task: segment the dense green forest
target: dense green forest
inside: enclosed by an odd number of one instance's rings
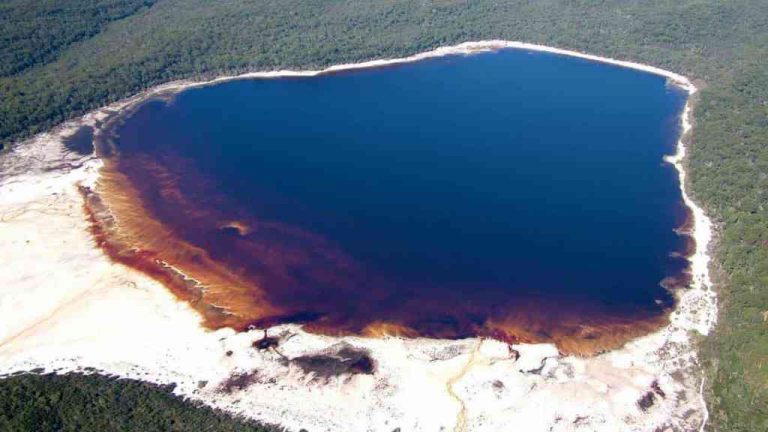
[[[19,73],[38,64],[47,63],[53,60],[57,54],[70,45],[79,41],[93,36],[100,32],[107,23],[127,17],[153,4],[155,0],[104,0],[85,2],[64,2],[53,0],[40,0],[33,2],[22,0],[0,1],[0,76],[7,76]]]
[[[281,430],[275,427],[260,425],[254,422],[234,418],[200,404],[173,395],[171,386],[159,386],[132,380],[93,375],[72,374],[68,375],[46,375],[24,374],[0,380],[0,431],[33,431],[37,432],[92,431],[106,432],[111,431],[168,431],[277,432]]]
[[[501,1],[442,0],[432,1],[366,0],[232,0],[224,2],[197,0],[25,2],[21,0],[0,0],[0,57],[0,143],[9,144],[82,113],[169,80],[205,77],[223,73],[281,68],[312,68],[336,63],[407,55],[439,46],[471,40],[499,38],[538,43],[652,64],[694,77],[702,88],[695,105],[696,121],[688,163],[693,194],[720,226],[715,268],[721,303],[720,321],[715,335],[701,342],[709,378],[708,387],[713,431],[768,431],[768,323],[764,317],[768,307],[768,23],[768,0],[577,0]]]

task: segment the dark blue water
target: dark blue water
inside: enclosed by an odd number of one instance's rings
[[[507,50],[495,53],[441,58],[405,65],[306,78],[240,80],[182,92],[171,102],[149,101],[117,128],[120,168],[144,194],[144,204],[152,215],[175,229],[182,239],[209,251],[212,257],[254,280],[285,313],[315,312],[339,326],[358,330],[373,321],[394,321],[428,334],[441,323],[463,329],[519,312],[514,308],[531,307],[553,319],[586,313],[616,317],[645,317],[664,312],[673,299],[659,283],[666,277],[680,275],[686,260],[671,255],[685,252],[685,241],[674,232],[686,219],[675,171],[661,159],[674,151],[685,94],[656,75],[549,54]],[[232,228],[235,220],[247,228]]]

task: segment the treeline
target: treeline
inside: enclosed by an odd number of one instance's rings
[[[0,141],[7,144],[108,103],[170,80],[244,71],[283,68],[310,68],[342,62],[407,55],[435,47],[471,40],[500,38],[546,44],[657,65],[697,78],[703,89],[697,97],[696,118],[690,163],[693,194],[722,227],[716,261],[722,311],[716,335],[703,341],[704,356],[711,373],[708,382],[714,430],[729,431],[768,430],[768,327],[762,315],[768,310],[768,68],[768,3],[764,0],[654,0],[650,1],[466,0],[265,0],[257,1],[159,0],[148,8],[142,6],[124,18],[92,25],[99,33],[58,47],[54,56],[40,55],[43,60],[12,75],[0,76]],[[39,2],[5,1],[3,10],[25,7],[34,8]]]
[[[97,375],[72,374],[64,375],[47,375],[25,374],[0,380],[0,430],[11,432],[53,432],[170,431],[186,432],[193,431],[239,432],[280,432],[282,429],[236,418],[198,403],[183,399],[172,393],[173,386],[160,386],[133,380]]]
[[[57,54],[58,61],[11,77],[0,77],[0,94],[3,98],[0,114],[0,142],[6,143],[45,129],[86,111],[168,80],[226,72],[287,67],[305,68],[377,57],[399,56],[446,44],[474,39],[508,37],[568,46],[600,45],[601,50],[624,54],[626,42],[638,43],[636,39],[672,52],[667,41],[686,37],[698,27],[689,25],[668,28],[669,18],[635,6],[627,6],[626,15],[617,14],[615,8],[597,6],[593,3],[521,2],[484,2],[442,1],[438,2],[286,0],[211,2],[203,0],[163,0],[147,11],[111,24],[105,31]],[[698,23],[712,30],[720,16],[702,18]],[[666,63],[682,60],[678,56],[659,53],[655,56]],[[644,17],[648,30],[639,27],[633,19],[639,13]],[[643,34],[631,34],[635,28]]]

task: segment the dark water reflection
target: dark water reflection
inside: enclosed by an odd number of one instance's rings
[[[681,277],[688,263],[677,255],[686,251],[686,240],[674,232],[686,218],[675,170],[661,159],[674,151],[685,94],[654,75],[554,55],[511,50],[465,57],[449,57],[400,66],[306,78],[236,81],[182,92],[171,102],[149,101],[118,126],[113,167],[139,195],[136,204],[183,242],[234,273],[271,306],[270,313],[248,313],[233,293],[231,309],[247,320],[286,320],[288,316],[310,318],[318,329],[357,332],[388,322],[426,336],[461,337],[510,328],[545,340],[558,332],[573,335],[590,326],[602,330],[578,336],[586,339],[603,337],[613,323],[626,332],[633,321],[659,320],[674,302],[660,282],[666,278]],[[202,262],[188,253],[154,251],[179,267]]]

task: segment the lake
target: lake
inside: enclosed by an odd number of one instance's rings
[[[147,271],[148,265],[168,263],[184,281],[173,290],[194,305],[213,328],[300,322],[313,331],[334,334],[383,334],[453,338],[489,336],[511,341],[556,342],[564,351],[595,352],[662,326],[675,302],[670,290],[685,284],[690,239],[675,232],[688,220],[675,169],[662,158],[674,152],[686,93],[653,74],[563,56],[520,50],[502,50],[497,52],[436,58],[408,64],[306,77],[237,80],[183,91],[172,97],[150,99],[115,120],[99,152],[106,161],[101,187],[103,199],[117,221],[114,257]]]

